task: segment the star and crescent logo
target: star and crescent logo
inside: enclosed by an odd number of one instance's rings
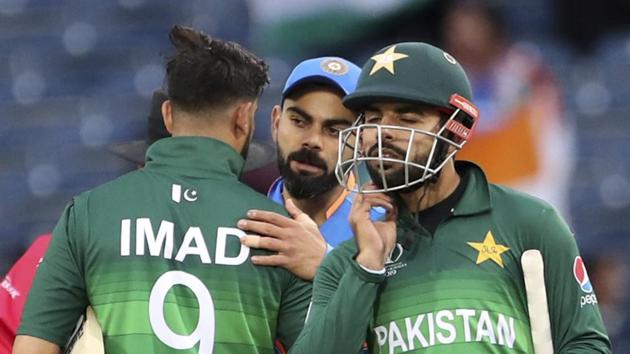
[[[185,189],[182,194],[182,186],[178,184],[172,184],[172,190],[171,197],[173,202],[180,203],[182,199],[182,196],[185,201],[191,202],[195,202],[198,198],[198,192],[194,189]]]
[[[498,265],[503,268],[504,266],[501,254],[509,250],[509,248],[505,246],[496,243],[494,237],[489,230],[482,242],[468,242],[467,244],[479,252],[477,257],[476,264],[482,263],[488,260],[492,260]]]
[[[401,53],[395,52],[397,46],[393,45],[381,54],[374,55],[371,59],[375,61],[375,63],[371,70],[369,74],[370,76],[382,69],[389,71],[393,76],[395,73],[394,63],[397,61],[408,57],[408,55]]]

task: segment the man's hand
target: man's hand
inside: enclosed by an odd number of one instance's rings
[[[284,205],[292,218],[287,217],[273,212],[257,210],[250,210],[247,215],[250,220],[240,220],[237,226],[247,232],[253,233],[242,238],[241,243],[252,248],[260,248],[277,252],[277,254],[265,256],[254,256],[250,258],[255,265],[272,266],[279,266],[283,267],[304,280],[312,280],[319,266],[326,254],[327,244],[320,232],[318,226],[311,218],[296,207],[292,200],[288,199]]]
[[[394,205],[393,201],[390,197],[383,193],[377,193],[367,194],[357,193],[354,199],[349,219],[352,228],[357,242],[359,252],[356,259],[359,264],[369,269],[377,271],[384,269],[386,259],[395,245],[396,239],[396,227],[397,209]],[[380,221],[372,221],[370,218],[370,209],[377,206],[383,207],[387,210],[387,214],[384,220]],[[370,183],[364,186],[363,190],[375,189],[374,184]]]

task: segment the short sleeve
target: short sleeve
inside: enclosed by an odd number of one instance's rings
[[[71,335],[78,321],[88,304],[84,276],[81,259],[77,245],[77,240],[81,237],[78,233],[76,210],[75,203],[71,203],[65,210],[53,232],[52,240],[42,262],[39,267],[26,303],[18,335],[27,335],[43,339],[57,344],[62,348]]]

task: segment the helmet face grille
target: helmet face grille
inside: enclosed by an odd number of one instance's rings
[[[337,164],[335,170],[338,181],[347,189],[360,193],[375,193],[396,191],[405,189],[426,181],[437,175],[443,167],[466,143],[465,139],[452,140],[453,135],[449,128],[452,124],[453,119],[460,111],[456,110],[442,125],[438,131],[434,132],[406,127],[374,124],[362,124],[360,120],[354,125],[341,131],[339,135],[339,144]],[[426,139],[430,139],[430,150],[423,156],[418,158],[416,150],[417,142]],[[394,145],[385,138],[386,134],[394,134],[400,143],[401,138],[407,141],[403,149],[400,145]],[[381,188],[367,190],[363,190],[361,186],[371,181]],[[368,135],[375,138],[375,142],[370,146],[366,146],[363,138]],[[357,183],[351,183],[353,175]]]

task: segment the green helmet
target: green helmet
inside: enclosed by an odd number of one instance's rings
[[[451,55],[440,49],[429,44],[416,42],[405,42],[386,47],[378,51],[363,67],[358,82],[356,90],[344,98],[343,102],[349,109],[359,110],[363,104],[383,100],[398,100],[423,103],[456,109],[450,102],[452,95],[456,94],[471,102],[472,98],[472,90],[468,79],[462,67]]]
[[[350,189],[367,193],[412,190],[437,179],[442,168],[470,138],[479,117],[479,110],[471,103],[472,93],[469,81],[461,65],[449,54],[438,48],[425,43],[408,42],[391,45],[380,50],[363,66],[355,91],[343,98],[343,105],[359,113],[369,104],[388,102],[403,102],[436,106],[446,115],[436,132],[409,127],[366,123],[360,115],[355,125],[340,132],[336,174],[340,183]],[[361,191],[362,180],[351,188],[352,176],[359,176],[362,165],[366,167],[373,182],[381,188],[367,191]],[[412,148],[417,139],[433,139],[432,146],[426,157],[415,154]],[[385,132],[396,131],[398,135],[409,139],[403,146],[394,146],[384,139]],[[377,135],[377,144],[365,147],[362,137],[367,131]],[[402,167],[395,170],[384,166],[398,165]]]

